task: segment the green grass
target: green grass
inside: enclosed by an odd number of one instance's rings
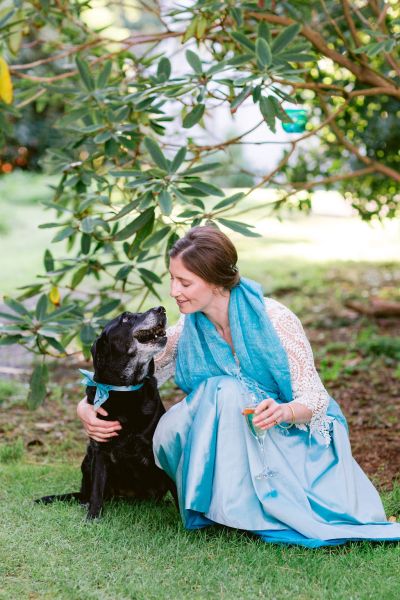
[[[24,454],[24,444],[22,438],[18,438],[17,440],[7,444],[0,444],[0,462],[5,464],[20,461]]]
[[[44,506],[33,504],[32,499],[46,493],[76,490],[79,482],[78,467],[63,465],[36,466],[19,463],[2,467],[0,477],[0,579],[2,583],[1,599],[18,598],[39,598],[43,600],[109,600],[193,599],[252,599],[256,598],[312,600],[382,598],[389,600],[398,598],[398,574],[400,566],[400,553],[397,545],[354,543],[344,547],[313,550],[268,545],[235,530],[217,527],[191,532],[184,530],[172,502],[168,499],[160,506],[147,503],[132,505],[125,503],[108,503],[102,521],[87,524],[84,510],[77,505],[60,503]],[[396,491],[384,498],[390,504],[392,495],[400,493]]]
[[[24,403],[27,397],[28,389],[27,385],[11,379],[0,378],[0,406],[5,402],[7,402],[9,406],[14,406],[19,403]]]

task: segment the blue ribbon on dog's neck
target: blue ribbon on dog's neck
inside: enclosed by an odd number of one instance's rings
[[[143,387],[143,383],[135,385],[125,386],[118,386],[107,384],[100,383],[93,380],[94,373],[88,371],[83,369],[78,370],[84,375],[84,379],[80,382],[87,386],[92,386],[96,387],[96,393],[93,405],[95,408],[99,408],[109,397],[109,391],[135,391]]]

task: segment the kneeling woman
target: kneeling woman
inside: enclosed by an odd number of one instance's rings
[[[176,383],[188,394],[184,400],[170,409],[160,420],[153,440],[156,462],[177,484],[181,515],[186,528],[193,529],[217,523],[253,532],[267,542],[295,544],[311,547],[342,544],[349,540],[400,540],[400,524],[388,523],[377,491],[352,457],[346,421],[338,405],[326,392],[315,369],[311,349],[298,318],[279,302],[263,297],[259,284],[239,276],[236,265],[237,253],[229,238],[213,227],[195,227],[174,245],[170,253],[171,295],[175,298],[182,316],[178,324],[169,330],[169,342],[156,363],[156,373],[161,381],[174,370]],[[82,401],[77,410],[90,436],[104,442],[117,432],[119,424],[96,420],[93,408]],[[263,454],[256,438],[251,435],[242,413],[248,402],[257,402],[253,426],[265,431],[264,450],[268,466],[262,474]]]

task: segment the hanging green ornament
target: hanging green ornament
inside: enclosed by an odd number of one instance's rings
[[[285,109],[286,114],[291,118],[291,122],[282,122],[282,127],[285,132],[290,133],[301,133],[305,131],[308,118],[308,110],[301,108],[296,109]]]

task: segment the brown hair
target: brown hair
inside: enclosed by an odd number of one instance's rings
[[[186,268],[203,279],[207,282],[229,290],[238,284],[240,280],[240,276],[236,265],[238,257],[236,249],[232,242],[225,234],[215,227],[211,226],[198,226],[189,230],[184,237],[176,241],[169,253],[171,259],[179,256]]]

